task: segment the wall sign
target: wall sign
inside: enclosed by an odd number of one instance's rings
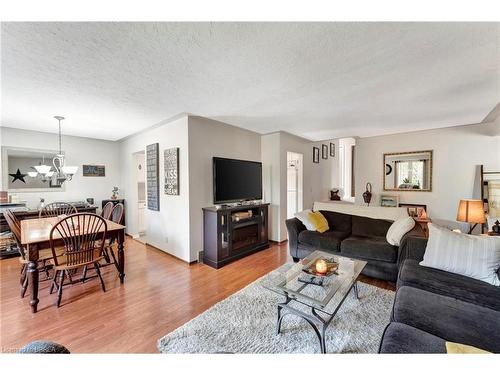
[[[179,148],[172,148],[164,150],[164,171],[165,175],[164,179],[164,188],[165,194],[170,195],[179,195]]]
[[[105,166],[103,165],[83,165],[83,169],[82,167],[84,177],[105,177]]]
[[[147,193],[147,201],[148,209],[156,211],[160,211],[159,190],[159,144],[157,143],[146,146],[146,163]]]

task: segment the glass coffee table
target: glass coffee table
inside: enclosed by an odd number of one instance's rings
[[[315,251],[307,257],[283,271],[277,271],[264,282],[264,287],[285,297],[285,301],[277,304],[278,311],[277,326],[277,334],[281,333],[281,324],[284,317],[289,314],[299,316],[311,325],[319,339],[322,353],[326,353],[325,331],[352,289],[358,299],[357,279],[367,262],[348,258],[321,251]],[[303,281],[310,281],[312,276],[303,270],[309,269],[320,259],[324,259],[338,263],[337,271],[329,276],[316,276],[314,281],[322,284],[320,285],[309,284]]]

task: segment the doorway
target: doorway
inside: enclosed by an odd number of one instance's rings
[[[303,210],[303,154],[292,152],[287,152],[287,219],[294,217],[294,214]]]
[[[136,214],[136,221],[137,225],[135,230],[136,234],[134,237],[141,242],[146,243],[146,200],[145,177],[145,151],[141,151],[133,154],[134,166],[133,180],[136,187],[136,209],[134,210]]]

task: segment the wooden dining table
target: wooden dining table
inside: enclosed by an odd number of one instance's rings
[[[39,276],[37,265],[39,256],[39,250],[50,248],[50,232],[52,228],[61,218],[55,217],[21,220],[21,242],[25,249],[28,262],[28,280],[31,299],[30,298],[31,312],[36,313],[39,300],[38,298]],[[114,238],[117,242],[118,252],[117,266],[121,283],[124,283],[125,271],[124,246],[125,234],[125,226],[106,219],[107,227],[106,238],[110,239]],[[63,246],[63,241],[58,233],[54,232],[53,237],[55,246]],[[104,226],[102,226],[99,231],[104,232]]]

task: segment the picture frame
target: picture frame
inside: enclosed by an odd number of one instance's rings
[[[319,148],[317,147],[313,147],[313,163],[319,163]]]
[[[385,207],[398,207],[399,203],[399,196],[397,195],[381,195],[380,198],[380,206]]]
[[[167,195],[179,195],[179,147],[167,149],[164,150],[164,193]]]
[[[330,155],[331,157],[335,157],[335,144],[331,142],[330,143]]]
[[[422,218],[422,217],[426,218],[427,205],[423,204],[399,203],[399,207],[406,207],[408,211],[409,216],[414,217]]]
[[[154,211],[160,211],[159,182],[159,143],[154,143],[146,146],[146,186],[147,208]]]
[[[105,166],[103,165],[92,165],[84,164],[83,163],[82,168],[83,177],[105,177]]]
[[[322,144],[322,159],[328,159],[328,146],[324,144]]]

